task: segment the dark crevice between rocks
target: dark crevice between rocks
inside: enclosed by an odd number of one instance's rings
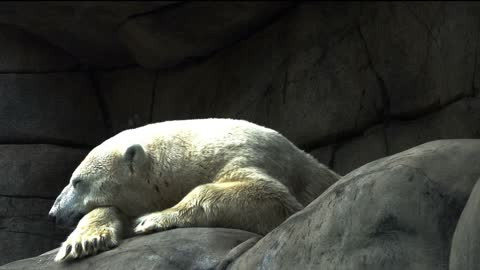
[[[341,144],[342,143],[337,143],[333,145],[332,144],[332,149],[331,154],[328,165],[329,168],[333,169],[335,168],[337,164],[336,163],[336,153],[339,148],[340,148]]]
[[[126,70],[138,68],[141,69],[146,69],[141,66],[137,64],[128,64],[124,65],[114,66],[109,67],[95,66],[90,66],[89,68],[85,68],[81,70],[84,71],[85,71],[89,69],[93,70],[96,72],[110,72]]]
[[[330,136],[318,141],[306,144],[299,144],[300,148],[308,152],[318,148],[327,146],[331,145],[340,144],[350,141],[354,138],[363,136],[365,131],[381,125],[385,132],[388,127],[383,121],[377,121],[369,125],[361,130],[352,130],[348,131],[338,134]],[[415,118],[400,119],[395,117],[389,117],[389,125],[396,123],[406,122],[411,121],[418,120],[424,117],[440,112],[448,107],[453,104],[460,101],[471,98],[476,98],[476,96],[468,94],[468,95],[463,94],[450,101],[442,106],[437,106],[428,111],[427,111]],[[388,141],[386,141],[386,147],[388,147]],[[386,136],[386,134],[383,135]]]
[[[401,3],[417,22],[418,24],[422,26],[430,37],[437,45],[438,46],[440,46],[441,43],[440,43],[435,35],[431,26],[425,21],[414,11],[409,3]],[[438,13],[440,12],[440,8],[438,6],[437,9],[435,11],[435,17],[438,17]]]
[[[51,69],[39,71],[33,70],[26,70],[28,69],[22,70],[4,70],[0,71],[0,74],[27,74],[25,75],[32,74],[47,74],[66,73],[74,73],[83,72],[83,70],[78,66],[73,68],[69,69]]]
[[[100,89],[100,85],[99,80],[95,72],[89,68],[88,69],[88,74],[95,94],[97,98],[98,103],[100,112],[101,112],[104,125],[107,131],[108,136],[111,136],[113,132],[112,122],[111,117],[107,108],[107,97],[104,96],[102,90]]]
[[[51,197],[34,195],[17,195],[19,194],[14,195],[4,194],[0,194],[0,197],[8,198],[21,199],[36,199],[47,200],[54,201],[55,199],[55,197]]]
[[[478,51],[480,47],[480,18],[478,21],[477,29],[477,34],[475,42],[476,42],[474,57],[474,62],[472,78],[471,89],[471,94],[474,96],[479,96],[480,94],[480,90],[476,85],[476,78],[478,70],[477,71],[478,59]]]
[[[437,102],[418,110],[400,115],[396,115],[390,116],[390,120],[403,121],[409,121],[418,119],[433,113],[438,112],[451,105],[463,99],[468,98],[473,98],[476,96],[470,92],[472,90],[468,90],[463,93],[457,95],[448,101],[443,103]]]
[[[382,131],[383,135],[386,154],[388,155],[390,154],[388,138],[386,131],[390,124],[391,117],[390,116],[390,101],[389,92],[385,82],[378,71],[375,67],[371,53],[366,39],[362,31],[360,22],[356,23],[358,33],[360,37],[364,47],[368,62],[369,66],[376,78],[377,83],[380,90],[380,94],[382,103],[381,114]]]
[[[384,124],[388,124],[390,117],[390,100],[389,93],[388,89],[384,80],[380,75],[380,74],[375,67],[372,56],[368,47],[367,41],[363,33],[361,28],[361,24],[357,21],[357,30],[363,44],[367,58],[368,64],[370,68],[375,76],[380,90],[381,98],[383,107],[382,108],[382,116]]]
[[[229,269],[229,266],[238,258],[255,245],[262,237],[258,236],[247,239],[246,241],[245,241],[241,243],[229,251],[223,259],[219,262],[215,268],[215,270],[224,270]]]
[[[84,150],[88,150],[92,149],[95,145],[83,144],[77,143],[64,140],[53,140],[51,139],[47,140],[43,139],[39,140],[34,140],[24,141],[16,139],[15,141],[0,141],[0,146],[3,145],[16,145],[20,146],[25,145],[48,145],[60,147],[61,147]]]
[[[119,23],[118,24],[115,28],[115,31],[117,31],[126,23],[130,20],[133,19],[140,17],[154,14],[177,8],[187,3],[192,2],[190,1],[178,1],[177,3],[173,3],[163,6],[147,11],[130,15]]]
[[[256,34],[261,32],[282,19],[287,15],[294,11],[298,7],[301,2],[293,2],[291,6],[278,11],[275,15],[274,13],[269,20],[264,22],[264,23],[251,31],[240,36],[234,40],[226,44],[222,47],[213,50],[203,55],[189,57],[183,60],[171,65],[157,68],[157,70],[170,71],[174,72],[177,71],[182,71],[190,67],[199,65],[203,63],[217,54],[226,50],[233,48],[244,41],[248,40]]]
[[[34,70],[30,70],[26,69],[20,70],[0,70],[0,74],[45,74],[68,73],[75,73],[95,71],[96,72],[111,72],[138,68],[145,69],[141,66],[137,64],[127,64],[127,65],[107,67],[95,66],[90,66],[78,65],[74,67],[67,69],[56,69]]]
[[[384,146],[385,148],[385,152],[386,156],[393,154],[390,150],[388,136],[387,132],[387,128],[384,124],[382,127],[382,134]]]
[[[153,82],[151,98],[149,117],[149,122],[152,123],[153,123],[154,116],[154,112],[156,95],[157,84],[159,79],[160,73],[158,70],[155,73],[155,77]]]

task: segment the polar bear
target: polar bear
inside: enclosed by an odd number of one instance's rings
[[[105,141],[90,152],[73,173],[69,183],[55,201],[49,215],[56,218],[57,224],[71,226],[78,225],[59,249],[55,261],[66,261],[94,254],[117,246],[122,238],[180,227],[210,226],[241,229],[264,235],[320,195],[327,188],[339,179],[338,175],[301,150],[276,131],[243,120],[223,119],[197,119],[160,122],[124,131]]]

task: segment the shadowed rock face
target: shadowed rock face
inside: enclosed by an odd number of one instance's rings
[[[445,140],[425,144],[386,158],[369,163],[345,176],[302,211],[290,218],[276,229],[264,237],[252,248],[235,261],[230,269],[417,269],[448,269],[451,239],[458,219],[473,186],[480,176],[480,168],[477,163],[480,158],[480,140]]]
[[[64,1],[60,2],[52,1],[39,2],[35,1],[25,1],[20,3],[15,1],[4,1],[0,9],[0,22],[3,23],[16,25],[30,32],[34,33],[53,44],[62,48],[76,57],[80,63],[106,67],[134,64],[128,52],[121,44],[117,36],[117,27],[131,16],[159,9],[177,2],[173,1],[141,1],[117,3],[110,2],[86,1],[79,2],[73,1]]]
[[[218,50],[231,45],[239,40],[247,37],[251,34],[253,29],[258,29],[269,23],[286,9],[293,6],[295,2],[287,1],[278,1],[274,2],[262,1],[219,2],[215,3],[203,1],[185,2],[175,7],[162,9],[142,16],[131,18],[119,27],[119,35],[123,43],[127,46],[137,62],[141,65],[148,68],[158,68],[167,67],[207,56]]]
[[[37,257],[14,262],[0,267],[1,270],[30,269],[61,269],[84,270],[96,269],[100,270],[113,269],[170,269],[174,270],[189,269],[214,269],[223,259],[227,258],[228,252],[245,241],[258,235],[238,230],[217,228],[187,228],[183,229],[176,229],[151,235],[132,238],[123,241],[119,247],[109,251],[71,263],[60,264],[52,261],[56,254],[57,249],[48,252]]]

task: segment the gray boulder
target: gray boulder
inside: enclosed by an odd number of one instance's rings
[[[346,175],[302,211],[293,216],[262,239],[232,264],[230,269],[364,269],[408,269],[429,270],[448,269],[451,239],[458,219],[473,186],[480,175],[480,140],[445,140],[427,143],[389,157],[372,162]]]
[[[91,270],[124,269],[148,270],[155,269],[183,270],[190,269],[213,269],[225,259],[229,259],[229,252],[242,243],[259,235],[239,230],[216,228],[184,228],[167,231],[146,236],[141,236],[124,240],[118,247],[109,251],[73,262],[60,264],[53,261],[57,251],[56,249],[36,257],[14,262],[0,267],[1,270],[7,270],[34,269],[38,270],[51,269]]]
[[[474,270],[479,268],[480,264],[480,257],[478,256],[480,253],[480,232],[479,228],[480,220],[480,181],[477,182],[461,215],[459,220],[452,240],[452,244],[450,256],[450,266],[449,270]]]

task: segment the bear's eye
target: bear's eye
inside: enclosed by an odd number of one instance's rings
[[[82,182],[82,179],[78,178],[76,178],[72,180],[72,184],[73,188],[76,188],[79,183]]]

